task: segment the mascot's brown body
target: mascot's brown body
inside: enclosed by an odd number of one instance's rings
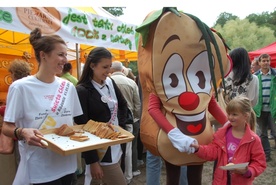
[[[213,92],[222,76],[230,70],[231,66],[226,52],[226,48],[221,38],[210,30],[207,26],[195,17],[178,11],[174,8],[165,8],[162,10],[153,12],[149,14],[141,26],[135,30],[141,34],[138,47],[138,64],[139,76],[142,89],[143,107],[141,122],[141,139],[147,149],[155,155],[161,156],[166,161],[167,181],[167,185],[178,184],[179,180],[180,165],[188,165],[188,180],[189,184],[194,185],[201,184],[202,169],[204,161],[193,154],[189,154],[182,152],[175,148],[168,136],[169,132],[176,128],[185,136],[189,136],[196,139],[201,144],[207,144],[211,142],[213,133],[210,122],[208,119],[208,110],[222,124],[227,121],[226,116],[219,107],[213,97]]]

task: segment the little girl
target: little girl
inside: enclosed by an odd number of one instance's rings
[[[191,146],[195,148],[195,155],[206,160],[211,161],[217,160],[217,164],[214,171],[213,185],[241,185],[239,184],[248,185],[252,185],[254,178],[261,174],[266,168],[266,159],[260,139],[255,133],[256,117],[249,99],[243,96],[237,96],[228,103],[226,110],[228,117],[230,123],[219,129],[214,135],[213,141],[208,145],[204,145],[192,144]],[[225,171],[219,168],[220,166],[224,166],[230,163],[239,164],[249,162],[248,167]]]

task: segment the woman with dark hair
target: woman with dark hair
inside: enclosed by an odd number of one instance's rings
[[[42,135],[39,129],[46,129],[57,128],[65,123],[73,127],[73,117],[83,114],[76,91],[73,84],[56,76],[61,73],[64,65],[67,61],[67,48],[66,44],[62,38],[56,35],[52,35],[42,36],[41,30],[37,28],[31,32],[29,40],[35,52],[36,59],[39,64],[38,72],[35,75],[26,77],[13,82],[9,88],[3,127],[2,129],[5,135],[17,138],[19,142],[20,161],[16,176],[12,185],[26,185],[30,184],[37,185],[67,185],[71,184],[73,175],[77,168],[77,160],[76,155],[62,156],[52,151],[44,148],[45,146],[38,135]]]
[[[225,81],[225,94],[226,102],[228,102],[235,97],[239,95],[243,95],[249,98],[250,101],[252,106],[256,105],[258,100],[258,93],[259,85],[257,76],[251,73],[251,64],[249,56],[247,51],[243,48],[239,47],[240,48],[236,48],[230,52],[230,56],[232,60],[233,66],[233,68],[229,75],[224,79]]]
[[[83,111],[83,115],[79,116],[74,119],[77,124],[82,124],[87,123],[90,119],[95,121],[104,122],[115,125],[119,125],[124,128],[126,115],[127,115],[127,103],[114,81],[108,77],[112,62],[112,55],[106,48],[98,47],[90,51],[85,63],[81,77],[76,87]],[[126,185],[126,181],[122,170],[120,166],[120,162],[122,153],[121,145],[114,145],[103,150],[93,150],[81,153],[86,162],[85,185],[90,185],[92,179],[108,185],[114,184],[119,185]]]

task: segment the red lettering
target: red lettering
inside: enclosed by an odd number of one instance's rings
[[[65,83],[67,82],[63,81],[60,86],[58,91],[59,93],[63,93],[63,92],[65,85]]]

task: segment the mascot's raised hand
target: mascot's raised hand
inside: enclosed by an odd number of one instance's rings
[[[168,135],[168,137],[170,140],[173,146],[181,152],[194,153],[194,148],[192,147],[190,147],[192,143],[197,142],[195,139],[186,135],[182,132],[176,127],[173,127],[168,121],[164,115],[161,111],[161,103],[157,96],[153,95],[155,94],[150,94],[149,104],[149,108],[148,111],[155,121],[159,123],[159,124]]]
[[[207,144],[211,142],[213,134],[212,128],[208,116],[208,111],[222,124],[226,123],[227,119],[226,115],[217,104],[213,96],[213,91],[216,92],[217,86],[220,81],[231,69],[231,63],[227,55],[226,45],[222,39],[216,33],[203,23],[196,17],[192,15],[180,12],[175,8],[163,8],[162,10],[151,12],[140,26],[136,30],[140,35],[138,46],[138,67],[140,82],[142,88],[143,106],[140,133],[142,142],[150,152],[163,158],[170,168],[177,168],[182,165],[188,165],[188,178],[189,184],[197,185],[201,183],[201,174],[204,161],[193,154],[186,154],[194,152],[189,148],[191,143],[197,141],[201,144]],[[179,179],[171,176],[167,176],[167,184],[178,184]]]

